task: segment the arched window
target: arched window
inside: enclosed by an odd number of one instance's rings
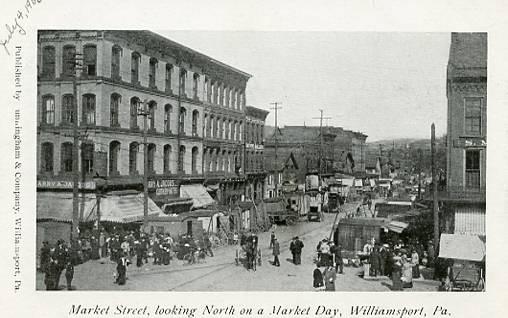
[[[224,101],[224,90],[223,85],[221,82],[218,86],[218,104],[222,106]]]
[[[171,94],[172,92],[171,83],[172,85],[171,76],[172,78],[173,69],[173,65],[168,63],[166,66],[165,71],[166,69],[165,76],[165,90],[166,92]]]
[[[55,48],[52,46],[47,46],[43,48],[42,55],[42,72],[41,77],[45,79],[54,79],[55,77]]]
[[[82,171],[87,174],[91,174],[93,171],[94,165],[94,144],[92,143],[85,143],[83,144],[82,145],[82,159],[81,163]]]
[[[83,74],[86,76],[96,76],[97,54],[97,49],[95,45],[86,45],[83,49]]]
[[[226,159],[227,151],[225,150],[222,151],[221,160],[221,171],[226,171],[226,167],[227,157]]]
[[[46,143],[42,143],[41,150],[41,171],[48,173],[46,172],[52,173],[53,171],[53,144],[49,142],[44,142]]]
[[[227,120],[227,122],[225,119],[225,131],[224,136],[225,134],[225,139],[228,140],[229,138],[230,130],[230,126],[231,120]]]
[[[214,129],[215,127],[214,138],[221,138],[221,123],[222,119],[219,117],[216,118]]]
[[[185,158],[185,154],[186,150],[185,146],[181,145],[179,150],[178,163],[178,169],[179,173],[185,173],[184,164]]]
[[[134,51],[131,55],[131,83],[134,84],[139,84],[139,68],[141,57],[139,53],[135,52]]]
[[[152,57],[149,61],[149,87],[152,88],[156,88],[156,75],[157,63],[158,63],[157,59]]]
[[[193,97],[194,99],[198,99],[198,92],[199,76],[200,78],[199,74],[195,73],[193,76]]]
[[[137,119],[138,117],[138,107],[140,102],[139,98],[135,97],[132,97],[130,101],[130,128],[133,129],[138,129]]]
[[[217,104],[218,100],[218,84],[215,80],[212,84],[212,102],[213,104]]]
[[[95,112],[96,108],[95,103],[95,95],[91,94],[84,94],[82,100],[83,122],[83,124],[88,125],[95,125]]]
[[[202,137],[209,137],[209,118],[208,114],[205,113],[204,118],[204,136]]]
[[[119,108],[121,101],[121,97],[118,93],[113,93],[110,98],[110,126],[113,127],[118,127],[120,126],[119,121]]]
[[[122,52],[122,50],[120,46],[114,45],[112,48],[111,69],[111,78],[115,79],[119,79],[121,78],[120,73],[120,63]]]
[[[170,172],[170,164],[171,146],[167,144],[165,144],[163,150],[163,170],[165,174],[169,174]]]
[[[76,50],[74,46],[72,45],[67,45],[63,47],[62,62],[62,76],[65,77],[71,77],[75,76],[75,67],[76,63],[75,56]]]
[[[179,91],[181,96],[186,96],[186,85],[187,71],[183,69],[181,69],[179,77]]]
[[[197,169],[198,151],[198,147],[193,147],[192,150],[191,168],[192,175],[193,174],[197,174]]]
[[[231,108],[236,109],[236,95],[237,91],[236,89],[232,89],[231,92]]]
[[[196,110],[195,109],[192,113],[192,136],[198,136],[198,128],[199,112]]]
[[[231,130],[231,140],[236,140],[236,135],[237,125],[237,121],[235,121],[232,123]]]
[[[230,92],[229,94],[230,89],[229,86],[225,86],[224,89],[224,96],[225,100],[224,104],[227,108],[228,107],[230,106],[229,101],[230,103]]]
[[[42,97],[42,114],[41,118],[42,124],[50,125],[54,125],[55,123],[55,103],[54,96],[52,95],[46,95]]]
[[[171,119],[172,107],[170,104],[166,104],[164,110],[164,132],[168,134],[171,133]]]
[[[137,155],[139,146],[137,142],[132,142],[129,146],[129,174],[132,175],[136,174],[137,172]]]
[[[183,107],[180,108],[179,119],[179,130],[180,134],[184,135],[185,133],[185,127],[186,109]]]
[[[204,90],[204,95],[206,102],[210,102],[211,100],[211,99],[210,81],[208,77],[205,77]]]
[[[69,124],[74,123],[74,96],[71,94],[67,94],[62,96],[62,123]]]
[[[112,175],[116,175],[119,173],[118,170],[118,161],[120,150],[120,142],[116,141],[112,141],[109,146],[109,174]]]
[[[153,131],[156,129],[155,124],[155,119],[156,109],[157,105],[155,101],[150,101],[148,105],[148,110],[149,116],[148,114],[149,124],[148,129],[152,130]]]
[[[69,142],[66,142],[61,144],[61,171],[66,172],[72,172],[73,170],[73,144]]]
[[[154,169],[154,162],[156,150],[156,145],[152,143],[148,144],[148,161],[147,159],[148,167],[148,171],[144,172],[150,174],[154,174],[155,170]]]
[[[216,136],[216,117],[212,115],[210,117],[210,127],[211,133],[210,133],[212,138],[215,138]]]

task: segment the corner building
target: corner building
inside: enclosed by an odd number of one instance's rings
[[[146,31],[49,30],[38,33],[37,165],[38,171],[38,191],[71,190],[73,137],[72,132],[74,121],[78,121],[80,138],[79,165],[81,188],[95,190],[94,177],[99,176],[107,179],[107,190],[142,189],[143,174],[149,174],[149,194],[154,201],[163,203],[179,196],[181,184],[202,184],[211,176],[219,181],[242,180],[238,173],[242,171],[242,134],[245,117],[244,112],[246,83],[250,75],[152,32]],[[147,144],[143,144],[143,116],[138,115],[145,106],[147,110]],[[169,191],[155,191],[158,179],[174,187]],[[144,171],[144,146],[148,152],[148,171]],[[74,59],[75,53],[79,59],[77,68]],[[77,114],[73,105],[77,97]],[[72,87],[76,79],[76,93]]]

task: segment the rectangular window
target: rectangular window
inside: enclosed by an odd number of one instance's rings
[[[465,168],[465,179],[466,187],[470,189],[480,189],[480,150],[466,150],[465,154],[466,159]]]
[[[465,134],[470,135],[481,135],[481,114],[483,98],[475,97],[473,98],[465,98]]]

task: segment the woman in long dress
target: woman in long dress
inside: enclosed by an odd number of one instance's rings
[[[394,260],[392,268],[392,290],[397,291],[401,291],[402,289],[402,284],[401,277],[402,267],[401,258],[400,256],[396,256],[392,259]]]
[[[324,285],[323,280],[323,275],[319,266],[319,262],[318,264],[317,262],[316,267],[313,272],[313,286],[317,292],[322,290]]]

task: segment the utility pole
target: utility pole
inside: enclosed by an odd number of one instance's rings
[[[275,197],[278,197],[278,185],[279,173],[277,163],[278,140],[277,136],[278,130],[278,120],[277,122],[278,111],[283,107],[278,107],[283,103],[277,102],[269,103],[275,107],[271,108],[271,109],[275,110],[275,130],[274,134],[275,140],[275,160],[276,174],[274,179],[275,185]]]
[[[421,200],[421,182],[423,163],[423,152],[421,148],[419,150],[418,148],[419,159],[418,183],[418,199]]]
[[[143,116],[143,138],[144,160],[143,185],[144,194],[143,217],[143,231],[146,227],[148,222],[148,173],[149,175],[148,166],[148,153],[147,130],[147,118],[150,114],[147,108],[147,99],[142,102],[143,106],[142,108],[138,106],[138,116]]]
[[[65,63],[73,64],[73,74],[67,74],[72,76],[73,92],[73,113],[71,116],[73,131],[72,130],[73,140],[73,148],[72,155],[73,161],[72,165],[73,187],[73,201],[72,226],[71,235],[74,240],[78,237],[79,219],[79,147],[78,114],[78,104],[77,81],[76,71],[81,69],[82,65],[79,61],[83,60],[82,54],[74,53],[71,60],[66,60]]]
[[[323,124],[323,119],[331,119],[331,117],[323,117],[323,110],[319,108],[320,113],[320,117],[315,117],[312,119],[320,119],[320,148],[319,152],[318,177],[319,187],[321,187],[322,183],[322,170],[323,152],[323,132],[322,128],[323,128],[322,122]]]
[[[434,239],[435,255],[437,259],[439,252],[438,248],[439,244],[439,217],[438,200],[437,195],[438,197],[437,189],[438,185],[436,163],[436,150],[435,129],[435,125],[436,124],[432,123],[431,128],[431,150],[432,172],[433,196],[433,207],[434,229]]]

